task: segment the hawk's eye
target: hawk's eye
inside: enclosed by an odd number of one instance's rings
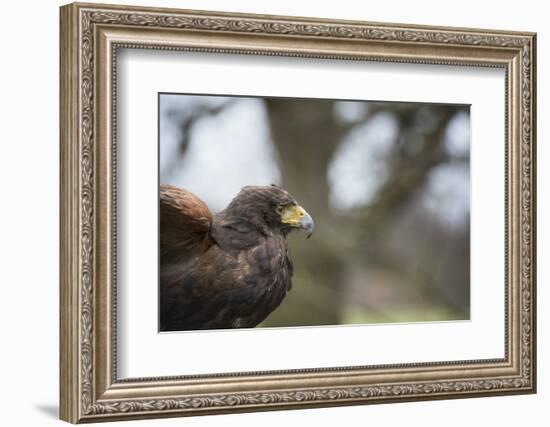
[[[278,207],[277,205],[276,212],[280,215],[282,214],[284,210],[284,206],[279,205]]]

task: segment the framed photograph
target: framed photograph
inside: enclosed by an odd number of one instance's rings
[[[61,7],[61,51],[60,118],[61,151],[60,418],[73,423],[85,422],[528,393],[536,392],[536,312],[535,33],[419,26],[75,3]]]

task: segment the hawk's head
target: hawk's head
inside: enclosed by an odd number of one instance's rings
[[[305,230],[308,234],[308,238],[312,235],[314,227],[314,223],[312,218],[304,208],[300,206],[296,200],[289,192],[275,185],[268,186],[246,186],[235,196],[224,212],[226,218],[240,218],[242,221],[251,223],[268,229],[274,231],[280,231],[285,235],[294,229],[300,229]]]

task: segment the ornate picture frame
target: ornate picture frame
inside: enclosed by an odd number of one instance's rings
[[[60,418],[71,423],[252,411],[528,393],[536,392],[536,209],[535,130],[536,35],[529,33],[328,20],[75,3],[61,7],[60,122],[61,151],[60,288]],[[116,140],[116,64],[118,48],[185,51],[403,63],[495,67],[505,70],[505,189],[505,306],[504,358],[496,359],[302,369],[267,372],[223,373],[193,376],[117,379],[116,290]]]

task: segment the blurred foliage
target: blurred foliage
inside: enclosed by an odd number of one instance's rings
[[[470,291],[469,141],[461,145],[456,142],[457,120],[462,119],[462,127],[469,133],[469,108],[465,106],[384,102],[345,102],[329,100],[265,98],[263,106],[276,162],[281,172],[283,187],[293,194],[315,219],[317,229],[312,239],[306,241],[302,235],[291,235],[289,239],[295,270],[293,288],[281,305],[261,326],[286,326],[453,320],[469,319]],[[180,131],[179,155],[171,159],[172,163],[160,165],[166,170],[178,169],[192,139],[194,125],[206,116],[213,120],[239,99],[228,97],[226,102],[172,114],[178,120]],[[348,203],[338,195],[352,188],[366,188],[358,202]],[[345,175],[352,180],[335,185],[333,181]],[[344,155],[345,150],[352,152],[347,161]],[[464,207],[454,202],[462,197]],[[376,139],[373,134],[387,135]]]

